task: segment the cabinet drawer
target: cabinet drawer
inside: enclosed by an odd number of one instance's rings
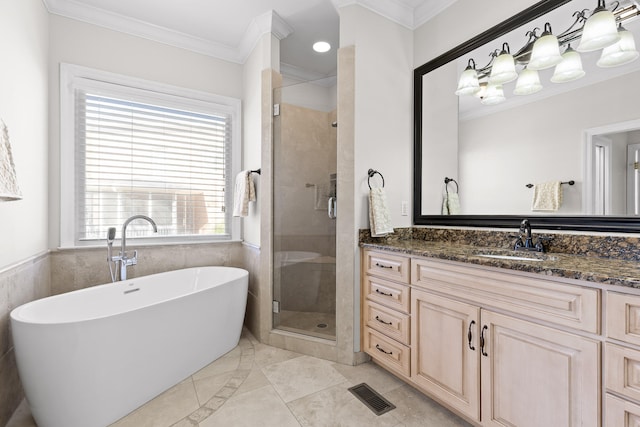
[[[564,283],[543,277],[532,277],[475,266],[468,266],[460,263],[444,262],[431,259],[413,259],[412,264],[411,282],[414,285],[470,301],[482,306],[494,307],[528,316],[539,320],[546,321],[594,333],[599,333],[600,315],[600,290]]]
[[[607,336],[616,339],[630,343],[640,345],[640,296],[612,292],[608,292],[607,297],[606,323],[607,327]]]
[[[621,394],[632,399],[640,401],[640,351],[623,347],[613,344],[607,343],[605,347],[605,355],[606,359],[605,364],[605,382],[607,389]]]
[[[397,310],[407,313],[409,312],[410,300],[410,287],[397,283],[369,276],[364,277],[364,292],[367,299]]]
[[[605,427],[636,427],[640,426],[640,406],[635,404],[618,398],[607,393],[605,400]]]
[[[365,251],[364,254],[364,269],[365,273],[405,283],[409,283],[410,271],[410,259],[407,257],[399,256],[381,252]]]
[[[410,328],[410,316],[406,314],[390,309],[371,301],[365,301],[364,308],[364,318],[367,325],[391,338],[404,344],[409,346]]]
[[[364,334],[364,350],[381,365],[395,372],[407,377],[410,377],[410,348],[395,341],[368,327],[365,327]]]

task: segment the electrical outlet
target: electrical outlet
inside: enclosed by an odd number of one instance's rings
[[[408,216],[408,202],[406,201],[402,201],[401,204],[401,216]]]

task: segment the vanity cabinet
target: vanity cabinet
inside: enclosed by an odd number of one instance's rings
[[[640,296],[630,295],[614,292],[607,292],[607,299],[606,333],[607,339],[605,346],[605,385],[606,389],[605,404],[605,412],[606,426],[640,426]]]
[[[601,359],[601,343],[596,336],[600,331],[600,309],[601,291],[555,279],[427,258],[406,256],[412,273],[408,291],[411,304],[406,314],[410,323],[410,339],[405,348],[410,357],[410,369],[402,372],[405,380],[474,423],[483,426],[509,426],[528,427],[551,426],[601,426]],[[365,301],[366,313],[363,317],[365,349],[379,363],[387,367],[367,336],[373,331],[397,345],[404,341],[371,321],[377,305]],[[366,281],[377,280],[370,273],[363,276],[363,297],[370,295],[372,287]],[[365,259],[371,256],[371,251],[365,251]]]
[[[412,289],[412,341],[413,350],[411,364],[411,379],[418,387],[472,419],[480,420],[480,356],[478,335],[480,320],[480,307],[457,301],[420,290]]]
[[[410,260],[406,257],[364,250],[362,259],[363,271],[363,295],[361,308],[363,328],[363,348],[376,362],[403,377],[408,378],[410,374],[410,298],[411,290],[409,286],[410,268]]]

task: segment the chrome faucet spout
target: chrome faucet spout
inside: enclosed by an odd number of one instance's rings
[[[132,257],[128,257],[126,253],[126,230],[129,223],[137,219],[143,219],[147,221],[152,225],[154,232],[157,232],[157,226],[155,222],[149,217],[145,215],[135,215],[128,218],[124,223],[122,229],[122,241],[121,252],[119,257],[120,267],[120,280],[127,280],[127,267],[133,265],[137,265],[137,251],[134,251],[134,255]]]
[[[130,222],[137,219],[143,219],[147,221],[152,225],[154,232],[157,232],[157,226],[154,220],[149,217],[145,215],[135,215],[128,218],[124,223],[122,229],[122,244],[121,246],[122,256],[125,256],[126,250],[126,229]]]

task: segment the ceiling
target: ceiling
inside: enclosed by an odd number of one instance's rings
[[[43,0],[48,9],[52,13],[117,30],[237,63],[244,63],[260,36],[270,31],[281,39],[281,59],[283,71],[302,76],[306,74],[310,79],[326,77],[335,74],[336,66],[335,49],[323,54],[314,53],[310,46],[317,40],[326,40],[335,48],[339,46],[339,20],[337,8],[354,4],[358,4],[382,15],[410,29],[414,29],[456,1],[450,0],[212,0]]]

